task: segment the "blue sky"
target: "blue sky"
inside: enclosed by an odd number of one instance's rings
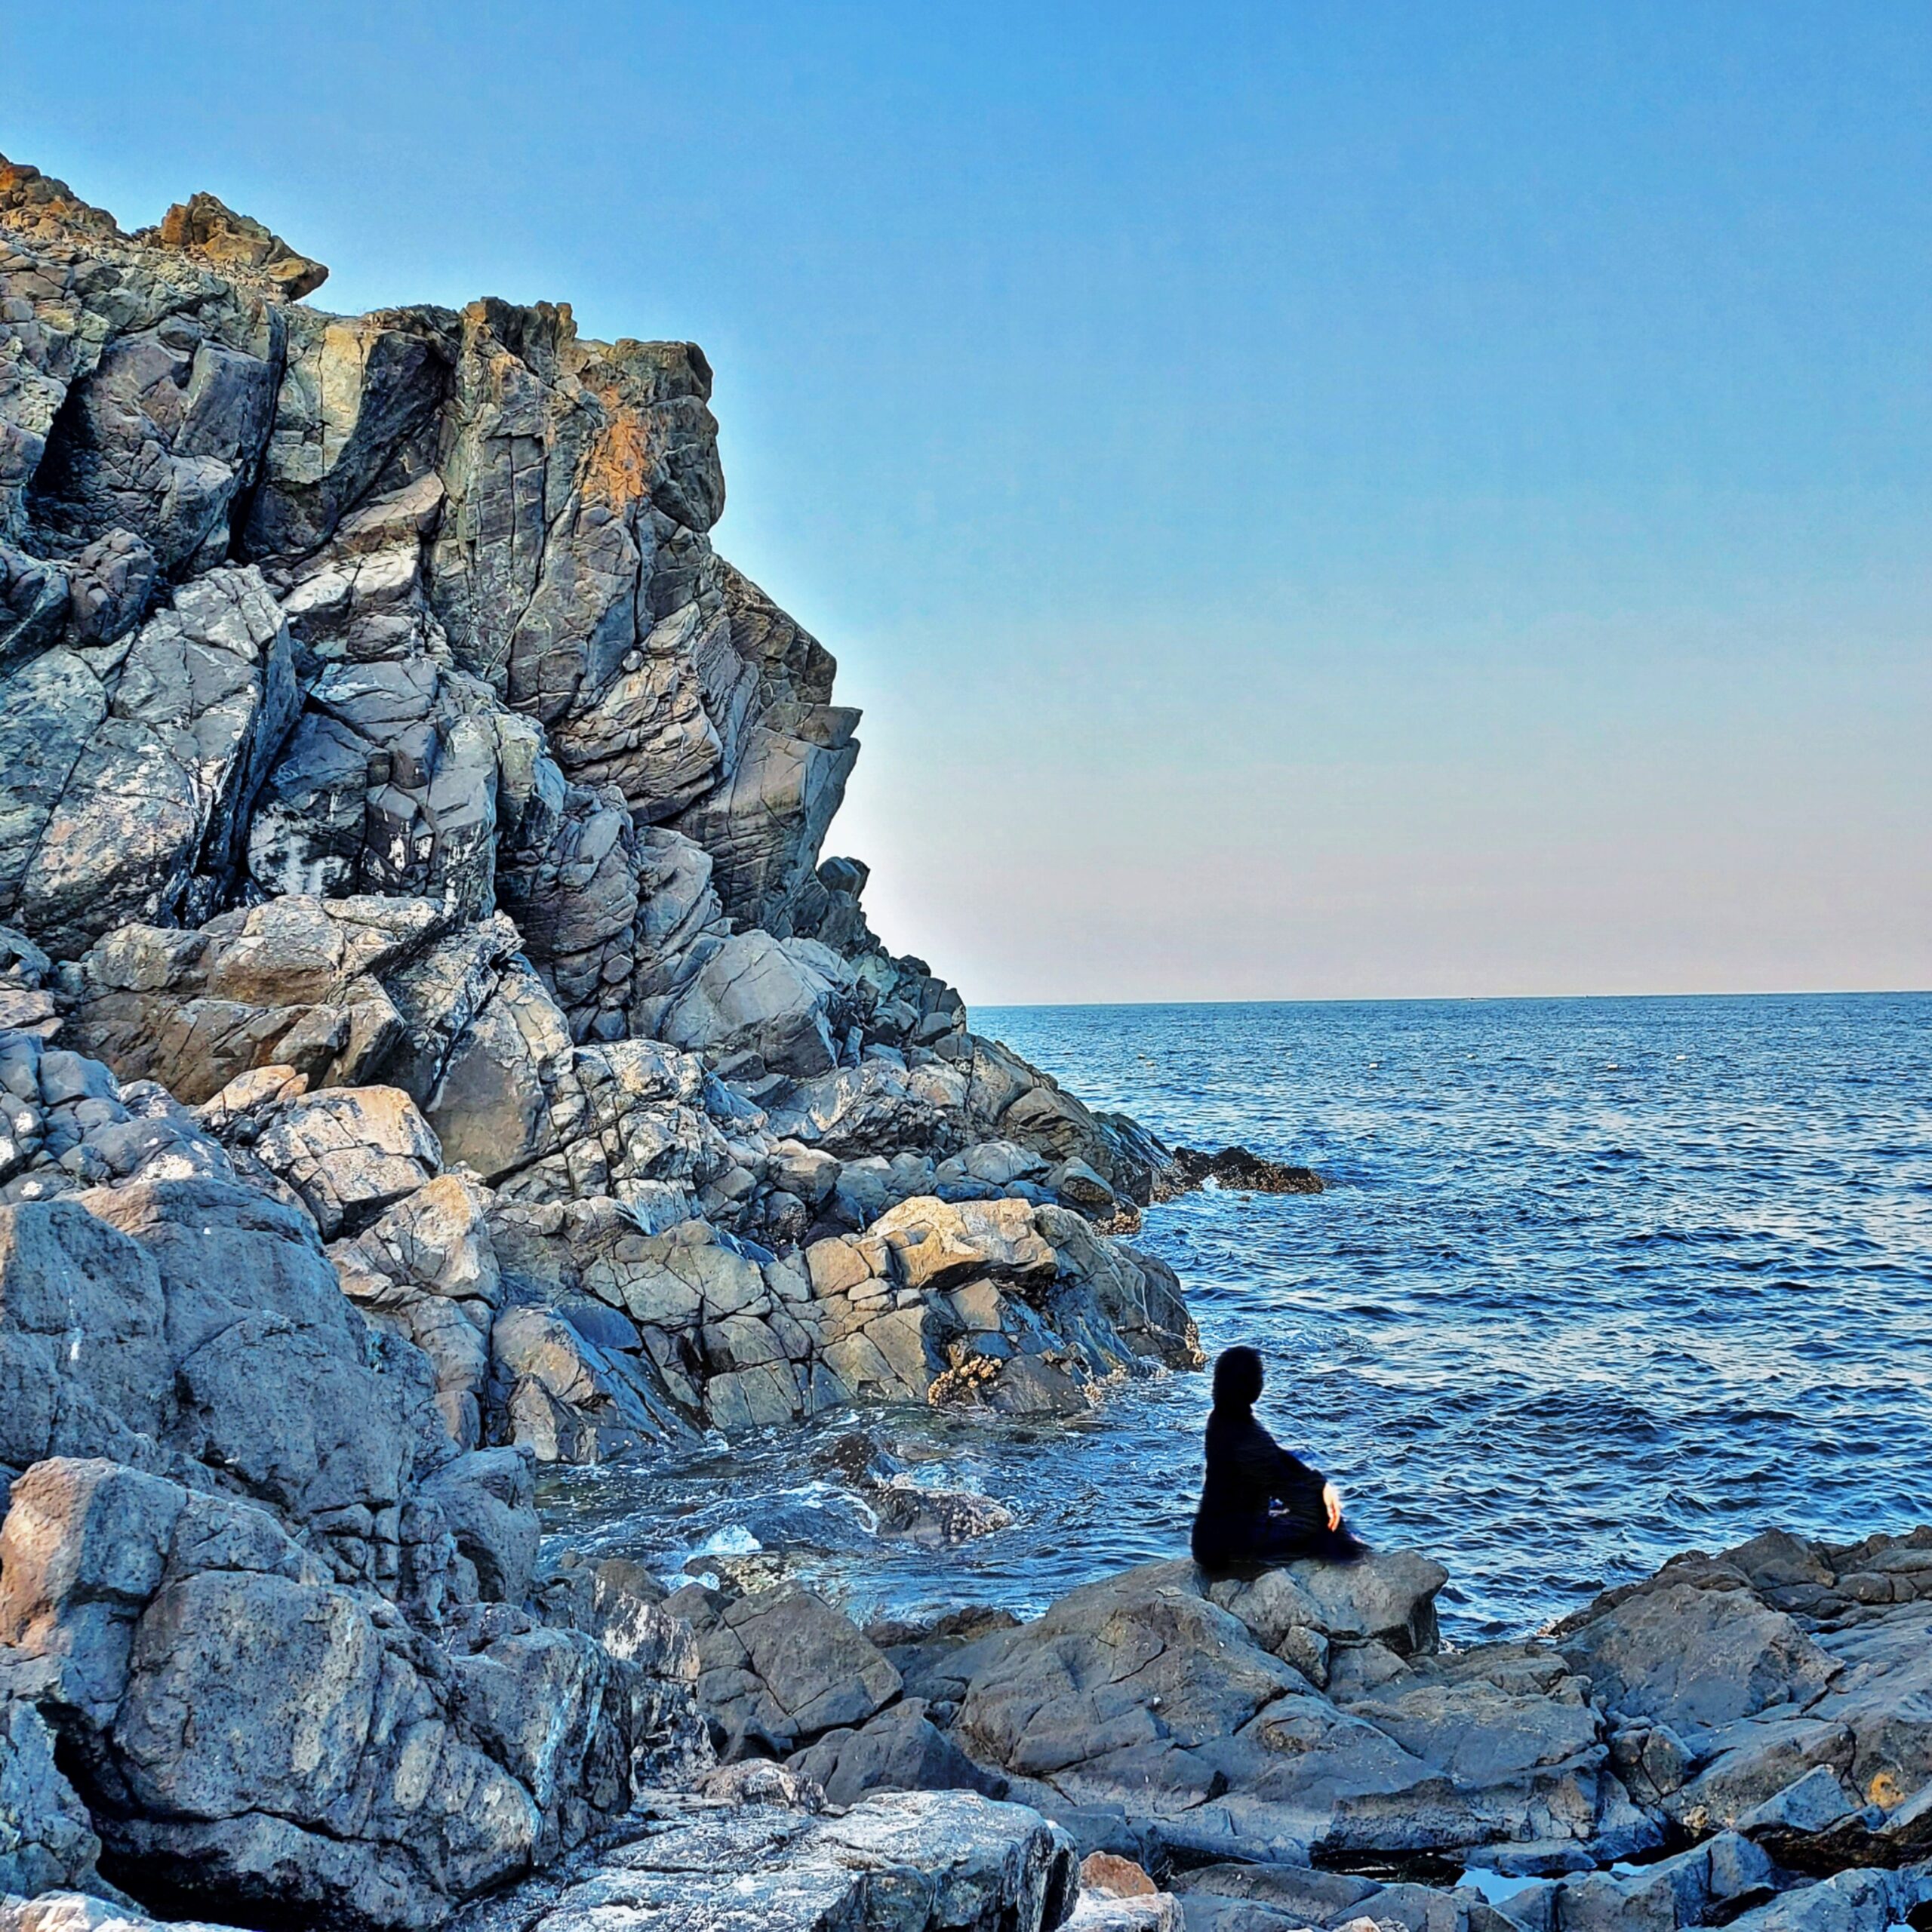
[[[986,1001],[1823,988],[1932,985],[1932,10],[1918,0],[1777,4],[1135,5],[66,5],[0,23],[9,86],[0,143],[135,223],[205,186],[332,264],[325,306],[502,296],[571,300],[585,333],[694,338],[712,358],[731,500],[717,540],[836,651],[866,749],[832,845],[872,862],[874,924]]]

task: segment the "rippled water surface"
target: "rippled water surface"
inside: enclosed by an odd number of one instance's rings
[[[1270,1366],[1264,1413],[1277,1434],[1341,1483],[1370,1540],[1424,1546],[1451,1568],[1444,1626],[1461,1638],[1529,1628],[1684,1546],[1718,1547],[1770,1524],[1846,1537],[1932,1520],[1932,995],[981,1009],[975,1026],[1000,1037],[1096,1105],[1128,1109],[1168,1138],[1210,1148],[1233,1142],[1316,1168],[1331,1184],[1319,1197],[1199,1194],[1152,1211],[1140,1241],[1178,1270],[1210,1351],[1239,1339],[1261,1347]],[[810,1466],[811,1437],[565,1478],[546,1500],[563,1532],[673,1568],[695,1549],[768,1548],[859,1611],[995,1601],[1023,1611],[1127,1562],[1182,1552],[1198,1472],[1207,1378],[1183,1374],[1131,1383],[1084,1423],[1041,1428],[902,1412],[889,1430],[924,1483],[981,1489],[1014,1511],[1014,1527],[953,1551],[921,1553],[872,1537],[865,1509]]]

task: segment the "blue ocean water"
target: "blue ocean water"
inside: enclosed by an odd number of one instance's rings
[[[1718,1548],[1772,1524],[1845,1538],[1932,1520],[1932,995],[1011,1008],[974,1019],[1097,1106],[1127,1109],[1168,1138],[1209,1149],[1232,1143],[1315,1168],[1331,1185],[1317,1197],[1197,1194],[1151,1211],[1140,1241],[1177,1269],[1210,1352],[1238,1340],[1261,1348],[1270,1369],[1263,1412],[1278,1436],[1342,1484],[1352,1520],[1371,1541],[1426,1548],[1450,1568],[1444,1629],[1460,1638],[1527,1630],[1684,1547]],[[1208,1396],[1205,1376],[1176,1374],[1129,1384],[1086,1421],[1042,1427],[909,1412],[888,1417],[889,1435],[925,1481],[982,1489],[1015,1512],[1013,1527],[956,1549],[923,1553],[872,1537],[863,1507],[814,1474],[797,1440],[567,1479],[551,1500],[570,1534],[673,1567],[694,1549],[764,1546],[862,1612],[993,1601],[1026,1611],[1096,1574],[1185,1548]]]

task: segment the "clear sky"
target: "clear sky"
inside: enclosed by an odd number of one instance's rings
[[[1932,7],[1920,0],[1214,4],[382,4],[66,0],[0,17],[0,144],[135,224],[206,187],[332,265],[325,306],[501,296],[571,300],[586,334],[695,338],[713,360],[731,500],[718,543],[835,649],[866,749],[831,846],[871,862],[874,925],[987,1001],[1932,986]]]

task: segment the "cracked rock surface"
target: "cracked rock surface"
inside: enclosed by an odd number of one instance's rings
[[[1119,1379],[1199,1359],[1178,1284],[1121,1241],[1174,1164],[1165,1148],[971,1032],[958,992],[869,929],[863,866],[823,851],[859,746],[829,652],[713,549],[724,495],[707,361],[694,344],[586,340],[565,306],[485,301],[338,317],[308,304],[328,271],[261,223],[202,193],[137,233],[29,166],[0,160],[0,1883],[5,1932],[177,1921],[426,1927],[481,1894],[576,1861],[525,1921],[598,1915],[583,1884],[629,1887],[621,1910],[659,1922],[703,1881],[749,1924],[1051,1927],[1075,1894],[1066,1844],[903,1697],[897,1669],[832,1606],[799,1594],[666,1608],[655,1579],[542,1548],[535,1469],[793,1423],[854,1401],[939,1401],[1044,1416],[1082,1412]],[[715,1749],[816,1748],[840,1803],[801,1773],[689,1808]],[[942,1542],[998,1526],[983,1499],[918,1497],[880,1481],[881,1521]],[[958,1779],[970,1794],[905,1797],[882,1787]],[[583,1863],[614,1835],[631,1848],[599,1879]]]

